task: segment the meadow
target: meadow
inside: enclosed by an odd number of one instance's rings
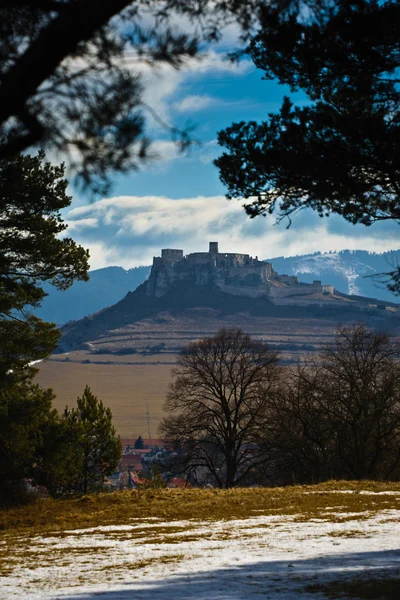
[[[53,355],[51,359],[38,364],[39,371],[34,381],[46,388],[52,388],[56,396],[53,404],[61,413],[68,406],[73,407],[77,397],[81,395],[86,385],[112,410],[114,424],[119,435],[124,438],[148,437],[148,431],[146,413],[148,405],[150,416],[150,425],[152,436],[156,438],[158,425],[162,412],[162,408],[171,378],[171,371],[176,355],[167,355],[167,357],[134,355],[123,356],[107,355],[93,355],[78,352],[67,355]]]

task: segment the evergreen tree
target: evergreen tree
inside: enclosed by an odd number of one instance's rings
[[[136,450],[137,449],[142,449],[144,448],[144,444],[143,439],[139,434],[139,436],[135,442],[134,446]]]
[[[69,206],[72,200],[66,193],[68,182],[63,178],[64,166],[55,167],[45,161],[45,153],[39,152],[37,156],[19,155],[13,159],[0,161],[0,386],[34,375],[34,370],[27,367],[29,362],[44,358],[56,347],[59,334],[54,324],[45,323],[31,314],[32,309],[38,306],[45,295],[42,284],[47,281],[59,289],[66,289],[76,280],[88,280],[88,252],[69,238],[59,236],[67,227],[61,216],[61,210]]]
[[[61,216],[61,210],[69,206],[71,199],[66,195],[67,181],[63,178],[64,168],[52,166],[44,160],[44,153],[40,152],[37,156],[19,155],[9,160],[0,160],[0,491],[2,502],[12,501],[12,495],[18,483],[35,473],[40,462],[40,453],[48,431],[57,426],[57,416],[51,405],[53,394],[51,390],[43,390],[31,383],[36,370],[30,363],[46,357],[56,348],[59,332],[54,324],[44,322],[32,315],[31,311],[38,306],[45,295],[42,284],[47,281],[59,289],[67,289],[76,279],[87,280],[88,252],[67,237],[60,238],[60,234],[66,229]]]
[[[322,217],[333,213],[341,215],[352,224],[360,223],[369,226],[376,222],[388,220],[400,221],[399,164],[400,138],[400,93],[398,71],[400,64],[400,4],[392,0],[349,0],[345,2],[332,0],[316,18],[308,19],[302,11],[282,11],[272,3],[263,7],[259,29],[247,49],[256,66],[262,70],[266,79],[274,79],[308,95],[310,101],[304,106],[296,106],[286,97],[279,112],[269,114],[264,122],[238,122],[219,133],[219,143],[226,151],[216,162],[222,181],[227,185],[229,197],[247,198],[246,210],[250,216],[276,213],[279,219],[290,218],[303,208],[312,208]],[[395,265],[389,276],[389,290],[400,292],[400,269]]]
[[[35,464],[38,458],[38,450],[43,444],[46,432],[57,420],[56,411],[52,409],[51,404],[54,396],[51,390],[44,390],[28,382],[21,382],[5,387],[0,387],[0,504],[12,503],[24,499],[16,494],[20,493],[21,484],[25,478],[31,478],[35,472]]]
[[[66,408],[62,420],[67,432],[68,456],[67,466],[74,471],[70,473],[70,484],[76,492],[80,492],[84,494],[101,489],[105,477],[112,474],[116,467],[121,456],[121,442],[112,424],[112,414],[110,408],[105,408],[103,402],[94,395],[87,385],[82,395],[77,400],[77,407],[70,409]]]

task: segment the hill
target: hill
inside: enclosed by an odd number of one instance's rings
[[[363,320],[374,326],[395,331],[400,328],[398,305],[391,303],[382,304],[368,297],[354,297],[337,292],[332,285],[323,286],[318,280],[310,284],[299,282],[296,277],[277,274],[271,266],[245,255],[221,254],[210,249],[210,253],[197,253],[184,257],[182,250],[163,250],[162,258],[155,258],[149,279],[114,305],[63,327],[59,350],[64,352],[76,349],[84,349],[94,353],[130,354],[136,352],[176,352],[187,342],[213,333],[223,326],[239,326],[255,336],[277,345],[282,351],[311,351],[330,338],[338,324]]]
[[[310,283],[317,278],[324,284],[331,284],[341,293],[366,296],[389,302],[400,302],[397,298],[375,279],[375,275],[386,272],[394,265],[400,263],[400,250],[377,254],[362,250],[353,251],[346,250],[339,252],[310,254],[284,258],[278,257],[267,259],[277,272],[299,277],[303,282]],[[126,270],[121,267],[109,267],[91,271],[89,283],[77,282],[68,290],[61,292],[49,285],[44,286],[48,295],[36,313],[40,318],[61,325],[72,320],[77,320],[118,302],[129,292],[134,290],[146,280],[151,270],[151,266],[143,266]]]

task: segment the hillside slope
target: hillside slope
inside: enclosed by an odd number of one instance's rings
[[[204,286],[188,286],[184,281],[172,287],[163,297],[146,296],[146,283],[141,285],[135,292],[130,292],[118,303],[81,320],[69,323],[63,327],[59,350],[65,352],[76,349],[86,349],[93,353],[107,353],[126,354],[134,352],[176,352],[188,342],[214,333],[221,327],[239,326],[253,335],[271,343],[286,351],[312,350],[332,336],[338,325],[363,320],[373,326],[396,332],[400,327],[400,319],[386,311],[376,311],[361,313],[356,302],[343,295],[342,301],[332,300],[332,307],[308,306],[279,306],[271,304],[267,298],[252,298],[230,295],[216,288]]]

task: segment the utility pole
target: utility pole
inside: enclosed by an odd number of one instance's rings
[[[132,477],[131,470],[133,469],[133,465],[128,465],[128,489],[132,489]]]
[[[151,437],[150,423],[150,419],[149,406],[147,402],[147,409],[146,413],[147,423],[149,439],[149,440],[153,439]]]

